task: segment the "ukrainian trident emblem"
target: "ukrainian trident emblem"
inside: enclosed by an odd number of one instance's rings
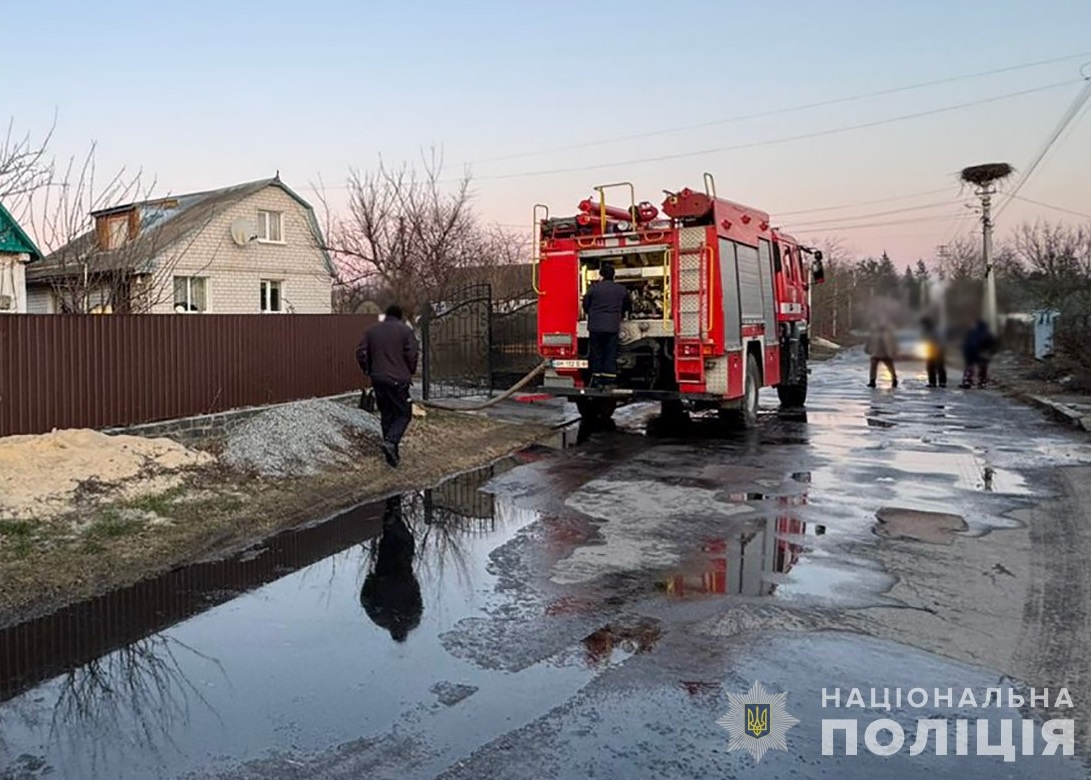
[[[732,751],[746,749],[757,763],[768,749],[787,750],[786,736],[788,731],[800,721],[788,713],[786,707],[787,693],[772,694],[765,689],[760,682],[755,682],[746,694],[729,694],[729,708],[727,714],[716,722],[730,733],[728,749]]]
[[[770,704],[746,704],[745,711],[746,720],[744,729],[744,733],[749,736],[755,738],[760,738],[768,732],[770,727],[769,721],[770,709]]]

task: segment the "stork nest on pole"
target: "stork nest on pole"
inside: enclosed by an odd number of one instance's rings
[[[1009,163],[990,163],[963,168],[959,175],[962,182],[981,187],[985,187],[993,183],[1010,177],[1014,173],[1014,169]]]

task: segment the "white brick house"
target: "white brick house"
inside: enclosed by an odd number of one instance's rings
[[[334,270],[311,206],[276,177],[211,191],[123,205],[92,214],[94,228],[52,254],[28,272],[28,311],[39,313],[83,312],[165,314],[187,312],[230,314],[282,313],[323,314],[331,313]]]

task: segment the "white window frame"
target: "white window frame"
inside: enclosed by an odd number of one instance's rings
[[[284,293],[284,281],[273,279],[262,279],[260,282],[260,312],[264,314],[282,314],[286,312]],[[275,310],[269,308],[270,298],[269,293],[275,284],[278,294],[277,301],[279,308]]]
[[[177,312],[178,301],[172,301],[172,309],[175,313],[186,314],[199,314],[208,313],[211,309],[209,291],[209,282],[208,277],[202,276],[196,276],[176,275],[172,277],[172,287],[180,280],[185,280],[186,284],[186,303],[187,307],[193,304],[193,282],[198,281],[202,282],[204,289],[204,310]],[[174,292],[172,288],[172,296]]]
[[[285,244],[284,229],[284,216],[283,212],[268,210],[259,210],[257,218],[257,241],[260,243],[281,245]],[[269,229],[274,217],[278,230],[279,238],[275,239],[269,237],[271,233]]]

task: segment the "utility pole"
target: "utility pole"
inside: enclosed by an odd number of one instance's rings
[[[941,333],[946,334],[948,327],[947,301],[945,293],[947,284],[945,280],[936,275],[935,277],[930,277],[928,281],[929,297],[938,310],[938,326]],[[940,260],[942,269],[949,256],[949,246],[944,244],[937,247],[937,255]]]
[[[984,318],[989,327],[991,333],[996,334],[998,330],[997,309],[995,275],[992,258],[992,240],[991,199],[996,190],[990,185],[981,188],[978,193],[981,197],[982,205],[983,256],[985,268],[985,283]]]
[[[980,197],[982,205],[982,222],[983,256],[985,268],[983,318],[993,334],[997,333],[998,323],[995,278],[995,271],[992,254],[992,225],[991,214],[992,196],[997,193],[996,184],[1010,177],[1014,170],[1009,163],[991,163],[964,168],[960,175],[961,181],[975,186],[975,193]]]

